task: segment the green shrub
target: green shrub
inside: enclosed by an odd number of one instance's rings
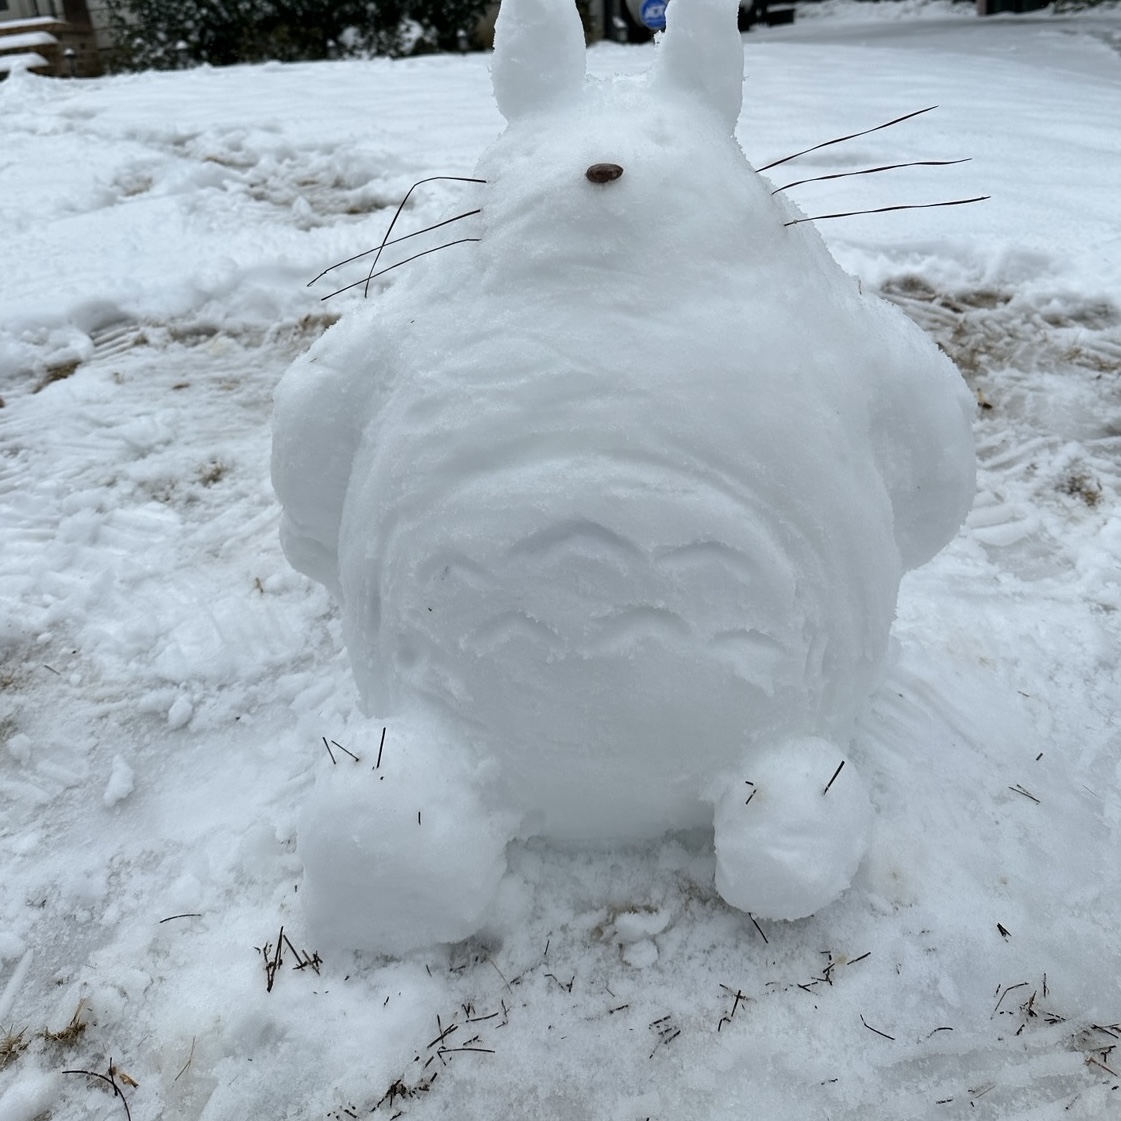
[[[455,49],[459,44],[459,29],[472,33],[487,0],[106,0],[117,49],[114,64],[121,69],[165,69],[203,62],[217,66],[268,60],[290,61],[373,54],[396,56],[418,51]]]

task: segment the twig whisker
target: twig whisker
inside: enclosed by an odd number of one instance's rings
[[[399,244],[405,241],[422,235],[452,223],[481,213],[481,209],[477,208],[433,224],[420,230],[386,241],[363,252],[338,262],[330,266],[308,282],[307,287],[311,286],[330,272],[378,251],[383,248]]]
[[[809,216],[786,222],[784,226],[791,226],[808,222],[828,219],[905,210],[954,206],[989,200],[990,196],[979,196],[971,198],[921,204],[910,204],[896,205],[871,209]]]
[[[423,184],[434,181],[442,180],[483,183],[487,181],[478,178],[451,176],[433,176],[418,181],[411,186],[399,204],[383,238],[381,245],[377,248],[375,257],[370,267],[370,272],[366,280],[367,287],[363,295],[368,295],[368,283],[374,277],[376,268],[382,252],[388,242],[391,233],[406,203],[415,189]]]
[[[923,109],[906,114],[884,123],[865,130],[823,142],[772,162],[755,170],[761,173],[779,165],[826,147],[860,137],[905,121],[936,109],[937,104]]]
[[[774,189],[772,195],[791,188],[811,183],[870,174],[911,167],[924,166],[949,166],[971,161],[971,156],[952,160],[921,160],[874,167],[853,171],[839,172],[802,179],[788,183]]]
[[[367,292],[370,281],[392,270],[418,258],[455,245],[467,242],[479,242],[481,238],[463,238],[423,251],[376,272],[372,272],[365,278],[343,287],[320,298],[324,301],[354,288],[365,286]]]

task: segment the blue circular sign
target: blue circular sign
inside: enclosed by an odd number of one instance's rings
[[[648,28],[655,31],[664,30],[666,26],[665,11],[668,0],[644,0],[640,12],[640,17],[644,25]]]

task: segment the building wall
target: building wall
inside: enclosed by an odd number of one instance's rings
[[[0,22],[40,18],[52,18],[58,20],[62,20],[66,18],[63,0],[0,0]]]
[[[105,30],[95,27],[87,6],[87,0],[0,0],[0,54],[11,56],[14,47],[10,50],[5,47],[5,41],[26,32],[40,31],[50,36],[51,44],[36,49],[45,61],[45,68],[38,71],[60,77],[90,77],[102,73],[101,51],[108,45]]]

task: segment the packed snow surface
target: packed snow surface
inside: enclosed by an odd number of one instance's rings
[[[420,719],[396,741],[359,710],[338,614],[325,590],[292,571],[277,542],[280,511],[268,479],[269,421],[277,380],[338,312],[361,322],[361,290],[320,303],[311,276],[381,240],[394,206],[418,178],[468,174],[502,129],[484,56],[205,70],[67,83],[17,73],[1,85],[0,525],[0,1117],[100,1119],[125,1116],[110,1084],[71,1070],[114,1074],[134,1118],[484,1117],[1094,1119],[1117,1113],[1121,903],[1119,733],[1121,246],[1116,220],[1121,23],[1115,15],[863,20],[824,16],[745,38],[747,86],[736,137],[755,166],[932,104],[937,111],[772,169],[774,184],[911,160],[973,158],[971,163],[820,181],[786,191],[808,215],[992,194],[985,204],[821,221],[817,228],[858,287],[894,301],[958,362],[977,398],[978,496],[962,531],[939,556],[903,579],[887,665],[829,797],[858,766],[875,812],[869,851],[845,895],[804,921],[753,920],[717,896],[711,830],[601,847],[518,840],[477,937],[388,959],[319,947],[304,918],[297,831],[320,783],[356,791],[345,770],[404,793],[391,810],[414,831],[439,822],[437,802],[410,804],[433,784],[405,754]],[[403,234],[472,208],[472,183],[435,182],[418,189],[399,222]],[[653,50],[600,45],[587,54],[593,76],[647,72]],[[408,264],[375,282],[369,301],[390,304]],[[482,242],[434,253],[430,276],[476,249]],[[640,294],[651,323],[663,306],[656,282]],[[475,893],[494,867],[477,859]]]

